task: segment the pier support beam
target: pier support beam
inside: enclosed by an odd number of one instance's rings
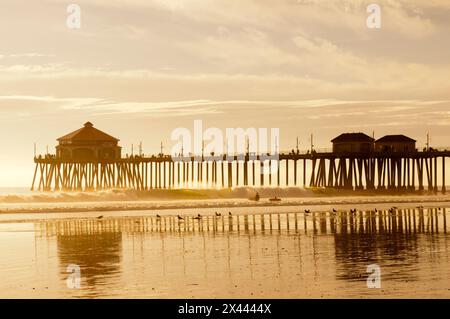
[[[444,155],[442,158],[442,193],[445,194],[446,192],[446,187],[445,170],[445,161],[446,157]]]

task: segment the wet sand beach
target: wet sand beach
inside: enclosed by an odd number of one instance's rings
[[[1,216],[0,231],[0,274],[3,279],[0,285],[0,296],[6,298],[274,298],[450,298],[450,240],[447,233],[450,216],[450,205],[420,208],[410,203],[389,211],[393,204],[385,203],[377,208],[360,205],[352,214],[348,205],[334,205],[336,212],[330,205],[314,206],[310,213],[304,213],[305,208],[294,206],[220,209],[215,208],[128,212],[103,212],[51,214],[45,216],[9,214]],[[376,264],[381,269],[381,289],[367,288],[367,266]],[[71,274],[67,272],[69,264],[80,266],[81,284],[80,289],[70,289],[66,283]]]

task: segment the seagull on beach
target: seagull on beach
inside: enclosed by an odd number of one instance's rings
[[[178,218],[178,220],[184,220],[184,218],[179,215],[177,216]]]
[[[216,217],[218,217],[222,216],[220,213],[216,212],[215,213]]]
[[[337,213],[337,210],[333,208],[332,212],[333,210],[333,213]]]
[[[161,217],[158,213],[156,216],[159,220]]]
[[[311,213],[312,212],[308,209],[306,209],[303,211],[307,214]]]
[[[99,220],[104,218],[104,216],[102,215],[96,218],[99,219]]]
[[[232,216],[232,214],[233,213],[229,212],[229,216]]]

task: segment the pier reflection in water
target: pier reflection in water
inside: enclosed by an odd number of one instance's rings
[[[282,297],[298,298],[307,297],[450,297],[450,255],[447,231],[447,213],[445,209],[405,209],[407,210],[339,212],[304,212],[233,215],[224,214],[217,216],[214,212],[207,216],[173,216],[66,220],[35,223],[36,240],[42,244],[55,238],[60,281],[64,282],[68,275],[66,271],[67,264],[77,264],[81,267],[82,287],[79,291],[64,289],[54,293],[62,296],[91,297],[157,297],[162,298],[185,297],[269,297],[273,298]],[[370,263],[380,265],[382,273],[382,289],[367,289],[367,267]]]

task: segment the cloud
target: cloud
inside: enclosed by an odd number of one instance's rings
[[[266,73],[261,72],[253,74],[202,73],[180,74],[181,72],[139,69],[116,70],[112,68],[78,68],[63,64],[44,64],[0,66],[0,95],[38,95],[50,89],[61,96],[94,97],[101,99],[133,101],[137,102],[146,101],[197,100],[303,100],[331,98],[338,99],[421,99],[425,100],[448,99],[447,77],[450,72],[450,66],[431,66],[416,64],[402,64],[379,61],[370,63],[340,51],[334,60],[328,53],[318,54],[309,53],[304,55],[304,60],[299,64],[287,62],[286,67],[292,70],[289,74],[277,74],[276,69]],[[292,72],[296,67],[299,72]]]
[[[4,57],[11,58],[31,58],[48,57],[54,57],[57,55],[51,54],[33,53],[20,53],[18,54],[12,54],[4,55]]]
[[[100,115],[115,114],[138,114],[143,115],[148,114],[154,117],[182,116],[193,115],[216,114],[221,113],[214,107],[218,102],[197,100],[199,101],[186,101],[164,102],[117,102],[102,100],[95,103],[87,104],[77,104],[67,105],[62,108],[69,110],[80,110],[84,111],[88,110],[96,113]]]
[[[360,116],[369,116],[373,119],[385,117],[407,119],[408,121],[412,118],[422,120],[424,114],[434,116],[450,116],[448,109],[443,111],[442,107],[450,105],[450,100],[425,101],[421,100],[341,100],[331,99],[309,100],[290,100],[286,101],[268,100],[193,100],[162,102],[152,102],[116,101],[93,98],[65,98],[49,96],[0,96],[0,113],[10,113],[37,114],[45,111],[55,113],[59,112],[88,113],[94,115],[115,115],[119,116],[134,114],[143,116],[148,115],[155,117],[166,117],[208,115],[221,114],[237,112],[253,112],[257,110],[261,115],[274,110],[282,111],[289,118],[305,114],[308,118],[317,120],[328,118]]]
[[[53,41],[40,41],[40,52],[56,52],[52,61],[46,64],[5,62],[0,68],[15,80],[14,71],[31,72],[31,77],[71,77],[79,75],[109,77],[115,72],[119,77],[142,70],[147,73],[170,73],[180,79],[184,76],[198,77],[203,76],[237,78],[247,76],[258,76],[262,78],[295,78],[299,84],[311,80],[323,86],[319,91],[326,91],[331,86],[342,89],[349,88],[349,93],[361,86],[392,90],[410,90],[426,76],[433,90],[442,78],[442,74],[450,69],[449,62],[441,63],[434,61],[438,49],[448,53],[447,45],[429,41],[422,45],[420,41],[446,29],[442,22],[433,15],[435,11],[448,8],[444,1],[434,1],[428,5],[420,1],[380,0],[383,12],[383,28],[378,31],[370,30],[365,26],[367,2],[362,0],[349,1],[245,0],[239,2],[223,0],[155,0],[151,1],[131,0],[113,1],[94,0],[80,2],[85,23],[79,32],[69,32],[62,25],[60,30],[44,23],[37,24],[39,32],[48,31]],[[78,36],[81,31],[94,35],[88,39]],[[64,1],[46,1],[59,7]],[[286,83],[274,84],[278,90]],[[190,99],[190,97],[177,96],[172,98]],[[111,68],[103,69],[102,64],[108,64]],[[70,63],[65,70],[61,63]]]
[[[332,99],[341,100],[402,100],[409,99],[436,100],[448,98],[447,78],[450,71],[450,62],[445,57],[450,51],[450,46],[432,38],[449,29],[436,13],[440,10],[449,10],[448,2],[435,0],[426,3],[416,0],[379,0],[383,13],[383,26],[381,31],[368,30],[365,25],[367,1],[337,1],[245,0],[241,1],[211,0],[145,1],[137,0],[79,1],[83,14],[83,31],[93,35],[88,39],[66,29],[63,24],[59,30],[50,22],[37,24],[36,32],[48,32],[50,41],[40,41],[39,48],[26,50],[11,39],[11,50],[18,52],[32,52],[11,54],[21,61],[3,58],[0,65],[0,95],[36,95],[43,94],[81,98],[94,97],[103,101],[112,101],[111,109],[124,109],[123,103],[136,103],[134,108],[156,108],[151,102],[210,100],[214,101],[235,100],[288,101]],[[64,1],[47,0],[43,14],[52,14],[51,20]],[[17,31],[22,44],[31,36]],[[45,64],[31,58],[48,57]],[[49,56],[43,52],[55,52]]]
[[[132,114],[145,115],[147,114],[153,117],[162,117],[195,115],[214,114],[221,113],[215,108],[220,102],[198,100],[198,101],[153,102],[119,102],[94,98],[61,98],[50,96],[0,96],[0,113],[4,119],[6,118],[27,117],[46,114],[56,114],[65,112],[91,114],[92,115],[123,115]]]

